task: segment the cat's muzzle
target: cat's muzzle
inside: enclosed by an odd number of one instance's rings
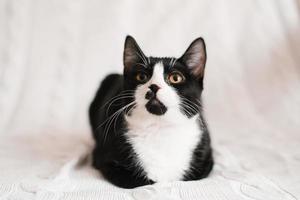
[[[151,85],[149,88],[150,90],[146,93],[145,97],[148,101],[149,100],[145,106],[148,111],[149,112],[156,115],[162,115],[166,113],[167,109],[167,107],[160,101],[158,99],[156,95],[157,91],[158,91],[159,87],[155,85]]]

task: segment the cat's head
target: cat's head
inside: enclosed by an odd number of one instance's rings
[[[201,37],[194,40],[180,58],[167,58],[149,57],[145,55],[132,36],[127,36],[125,43],[124,54],[124,86],[126,91],[134,91],[134,100],[136,103],[136,109],[149,114],[149,113],[156,116],[162,116],[171,113],[181,112],[188,117],[192,117],[198,113],[201,105],[200,100],[201,93],[203,89],[203,81],[206,58],[206,50],[204,41]]]

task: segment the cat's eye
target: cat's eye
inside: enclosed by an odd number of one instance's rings
[[[175,71],[177,72],[172,72],[170,75],[169,73],[168,80],[171,84],[179,84],[185,81],[185,77],[179,72]]]
[[[148,77],[146,73],[140,72],[136,74],[136,80],[142,83],[145,83],[148,79]]]

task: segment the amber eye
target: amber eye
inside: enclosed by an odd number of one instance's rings
[[[168,77],[169,82],[172,84],[177,84],[182,83],[185,79],[185,77],[179,72],[172,72]]]
[[[146,74],[142,72],[138,73],[136,76],[136,80],[140,82],[145,83],[148,79],[148,78],[147,74]]]

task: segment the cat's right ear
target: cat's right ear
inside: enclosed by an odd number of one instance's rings
[[[125,71],[129,69],[134,66],[141,65],[146,65],[147,59],[143,52],[142,51],[133,37],[128,35],[126,38],[124,48],[123,58],[124,68]]]
[[[204,70],[206,62],[207,57],[206,54],[206,49],[204,40],[200,37],[193,41],[185,52],[179,60],[187,66],[191,71],[194,76],[201,80],[202,80],[204,75]]]

